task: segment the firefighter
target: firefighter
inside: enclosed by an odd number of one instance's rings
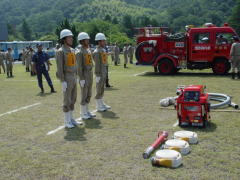
[[[42,76],[43,74],[46,80],[47,80],[48,84],[49,85],[51,89],[51,93],[55,93],[56,91],[54,89],[53,84],[50,77],[48,72],[50,69],[51,62],[50,64],[49,59],[49,58],[48,54],[43,51],[43,49],[42,44],[37,44],[37,47],[38,51],[34,54],[32,59],[33,65],[33,70],[37,75],[38,85],[41,90],[42,95],[44,92],[44,90],[42,80]]]
[[[113,43],[110,47],[110,51],[111,57],[112,62],[115,62],[114,58],[115,60],[114,53],[114,46]]]
[[[78,66],[78,73],[81,90],[81,116],[82,119],[89,119],[95,117],[96,117],[96,115],[91,113],[88,108],[92,94],[93,74],[93,67],[92,56],[91,51],[89,47],[89,42],[90,38],[88,34],[84,32],[80,32],[78,36],[79,46],[78,50],[76,54],[76,58]]]
[[[107,70],[106,79],[106,85],[105,83],[106,87],[107,88],[113,87],[109,84],[109,67],[108,60],[107,61],[107,68],[106,66]],[[108,55],[112,52],[110,52],[110,49],[107,45],[105,48],[105,49],[107,53],[107,56],[110,56]],[[108,59],[108,57],[106,58]]]
[[[104,92],[104,86],[106,81],[107,75],[107,54],[105,49],[106,43],[106,38],[104,34],[102,33],[98,33],[95,37],[95,41],[97,42],[97,46],[93,53],[93,57],[95,62],[95,66],[96,84],[96,94],[95,98],[96,100],[97,110],[101,112],[111,108],[111,107],[105,104],[103,100]]]
[[[233,38],[234,42],[231,47],[230,55],[231,57],[232,74],[232,79],[235,79],[235,69],[237,69],[237,75],[240,80],[240,44],[239,37],[235,36]]]
[[[26,52],[25,49],[23,49],[21,58],[22,62],[22,65],[25,65]]]
[[[124,61],[124,68],[127,68],[128,58],[128,46],[129,45],[125,44],[123,49]]]
[[[30,46],[28,57],[30,62],[29,66],[30,68],[30,75],[32,76],[36,75],[34,71],[33,70],[33,64],[32,60],[34,53],[33,47],[32,49]]]
[[[30,72],[31,56],[30,58],[30,49],[28,46],[26,49],[25,58],[26,72]]]
[[[13,62],[14,62],[11,52],[12,54],[12,49],[10,48],[8,48],[6,54],[5,55],[6,63],[7,73],[7,77],[13,77],[13,71],[12,73],[13,69]]]
[[[60,33],[61,48],[58,49],[56,53],[57,72],[56,74],[58,79],[61,81],[64,99],[63,97],[63,107],[64,117],[65,127],[68,128],[73,128],[76,124],[77,126],[78,122],[74,120],[73,115],[74,107],[77,97],[77,69],[76,58],[74,50],[74,49],[70,47],[73,45],[73,35],[71,31],[67,29],[63,29]]]
[[[0,75],[1,73],[1,68],[2,66],[3,70],[5,74],[5,64],[4,66],[5,53],[2,51],[0,51]]]
[[[130,64],[133,64],[133,58],[134,52],[134,48],[131,43],[130,45],[129,43],[128,50],[128,55],[130,62]]]
[[[115,61],[115,65],[116,67],[119,63],[120,65],[120,60],[119,56],[120,50],[117,44],[118,43],[115,43],[114,50],[114,61],[115,59],[114,63]]]

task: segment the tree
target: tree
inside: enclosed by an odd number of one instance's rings
[[[106,15],[104,19],[106,21],[111,22],[111,20],[112,20],[110,15]]]
[[[125,32],[128,36],[128,37],[132,38],[134,35],[134,27],[132,21],[132,17],[129,15],[125,15],[123,18],[122,24]]]
[[[28,24],[25,19],[24,19],[22,23],[22,32],[24,39],[28,41],[32,40],[32,32]]]
[[[113,24],[118,24],[119,23],[117,18],[115,16],[112,21]]]
[[[60,32],[64,29],[68,29],[72,31],[73,35],[73,47],[77,46],[77,36],[78,36],[75,25],[70,23],[67,18],[61,22],[57,28],[56,27],[55,33],[57,36],[59,40],[60,38]]]
[[[233,10],[232,14],[229,20],[231,26],[236,30],[239,35],[240,31],[240,0],[237,0],[237,3]]]

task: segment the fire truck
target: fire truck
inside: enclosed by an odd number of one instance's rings
[[[232,36],[238,36],[234,29],[226,23],[221,27],[217,27],[211,23],[207,23],[202,27],[197,28],[191,25],[185,27],[186,31],[183,33],[179,33],[173,34],[169,28],[165,27],[150,27],[136,28],[137,34],[136,36],[137,46],[135,54],[137,60],[137,64],[146,65],[153,65],[155,72],[165,75],[173,74],[177,72],[182,69],[191,69],[189,70],[199,69],[199,70],[211,68],[214,74],[218,75],[222,75],[227,74],[230,69],[230,61],[229,63],[231,44],[233,43]]]
[[[207,124],[210,118],[210,113],[209,115],[210,110],[210,106],[209,97],[208,93],[205,93],[205,86],[201,85],[192,85],[188,86],[178,87],[177,91],[179,96],[176,100],[176,107],[179,125],[180,126],[189,126],[189,125],[193,126],[206,127]]]

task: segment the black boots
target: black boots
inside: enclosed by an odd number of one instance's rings
[[[124,68],[127,68],[126,64],[124,64]]]
[[[238,79],[240,79],[240,72],[237,73]]]
[[[106,87],[108,88],[112,87],[109,83],[109,79],[106,79]]]
[[[235,72],[232,72],[232,79],[235,79]]]
[[[13,77],[13,75],[11,71],[10,73],[10,77]]]
[[[7,76],[9,79],[10,75],[9,77],[9,72],[7,72]]]
[[[41,90],[41,94],[44,94],[44,88],[42,86]]]
[[[50,86],[51,90],[51,93],[56,93],[56,92],[53,86]]]

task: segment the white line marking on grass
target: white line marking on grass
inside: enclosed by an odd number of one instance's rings
[[[42,103],[37,103],[30,105],[19,108],[5,113],[1,114],[0,113],[0,117],[4,116],[5,115],[11,114],[16,112],[30,108],[41,104]]]
[[[48,132],[47,135],[50,135],[55,133],[63,129],[65,126],[60,126],[54,130]]]
[[[51,135],[65,128],[65,126],[59,126],[59,127],[53,130],[48,132],[46,135]],[[74,119],[78,122],[83,123],[82,120],[82,118],[80,117],[76,119]],[[96,110],[95,110],[90,113],[94,113],[98,111]],[[81,123],[80,125],[82,125]]]
[[[142,72],[137,74],[132,75],[136,77],[137,76],[145,74],[147,71]]]
[[[177,122],[173,124],[173,127],[177,127],[178,125],[178,121],[175,121]]]
[[[37,80],[11,80],[7,79],[3,81],[10,82],[37,82]],[[51,80],[54,82],[59,81],[57,80]],[[42,80],[45,82],[46,82],[46,80]]]

